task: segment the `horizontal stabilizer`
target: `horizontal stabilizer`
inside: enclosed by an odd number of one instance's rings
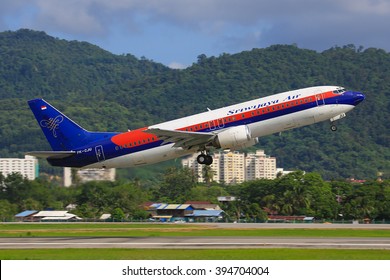
[[[34,151],[26,153],[26,155],[34,156],[39,158],[52,159],[61,159],[69,157],[76,154],[76,152],[74,151]]]

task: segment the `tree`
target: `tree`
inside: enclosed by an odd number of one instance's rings
[[[31,193],[30,182],[19,173],[12,173],[7,176],[3,181],[2,186],[2,190],[0,195],[5,199],[6,199],[11,203],[15,203],[20,205],[22,201],[23,200],[29,197]]]
[[[140,186],[138,186],[133,183],[124,183],[116,186],[111,190],[111,194],[110,205],[106,205],[113,209],[118,208],[122,209],[126,216],[135,216],[139,215],[138,212],[143,202],[149,201],[149,195],[146,191],[142,190]]]
[[[39,210],[43,209],[41,203],[38,201],[32,198],[28,198],[24,200],[23,200],[20,205],[21,209],[28,210]]]
[[[109,210],[109,206],[112,200],[111,191],[107,182],[99,182],[93,181],[84,184],[80,186],[81,190],[80,194],[76,198],[76,203],[78,206],[78,210],[82,208],[84,212],[85,210],[85,214],[92,218],[96,218],[102,214],[107,210]]]
[[[17,205],[13,204],[12,204],[7,200],[3,199],[1,200],[0,201],[0,220],[3,221],[12,221],[15,215],[16,214],[17,214],[18,209]]]
[[[166,173],[164,174],[163,181],[157,195],[159,199],[165,198],[167,202],[174,203],[180,203],[190,198],[189,194],[191,190],[195,185],[195,177],[191,170],[187,168],[180,168],[172,167],[167,169]]]
[[[304,175],[302,171],[298,171],[286,175],[279,179],[278,186],[284,190],[282,199],[283,203],[282,211],[287,215],[301,215],[305,214],[310,207],[310,194],[304,184]]]
[[[218,201],[217,200],[218,196],[225,196],[229,195],[227,191],[221,187],[216,185],[209,187],[201,185],[198,185],[190,189],[188,196],[189,199],[195,201],[209,201],[213,203],[217,203]]]
[[[260,207],[257,203],[252,203],[247,207],[246,212],[253,222],[263,222],[267,220],[267,213],[262,209]]]
[[[115,221],[122,221],[125,217],[125,215],[122,209],[120,208],[116,208],[112,211],[111,216],[114,222]]]
[[[212,166],[204,164],[202,168],[203,177],[205,181],[205,183],[209,186],[210,186],[212,181],[213,181],[214,173],[215,173],[211,167]]]

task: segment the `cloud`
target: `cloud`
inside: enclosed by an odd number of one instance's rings
[[[115,0],[111,1],[103,0],[13,0],[0,3],[0,29],[17,26],[41,30],[54,34],[66,34],[68,38],[85,40],[116,47],[126,47],[139,46],[139,52],[150,58],[149,53],[142,53],[142,44],[149,44],[145,50],[151,50],[153,45],[160,49],[179,48],[181,53],[187,48],[193,58],[202,53],[216,55],[225,52],[231,53],[258,47],[265,47],[271,44],[282,43],[288,44],[295,43],[302,47],[320,50],[334,46],[352,43],[382,48],[390,51],[390,41],[387,28],[390,24],[390,0],[272,0],[196,0]],[[202,41],[189,47],[187,41],[195,41],[191,37]],[[120,38],[120,46],[112,40]],[[166,61],[178,61],[178,58],[170,58]],[[176,36],[174,40],[164,39]],[[133,53],[133,48],[127,50]],[[184,64],[191,64],[187,60]],[[120,52],[126,53],[122,48]],[[181,41],[177,36],[182,36]],[[126,44],[125,39],[130,40]]]
[[[87,34],[89,33],[94,34],[102,34],[105,28],[103,21],[98,16],[100,11],[93,11],[92,7],[93,1],[79,1],[75,0],[57,1],[37,0],[36,3],[39,12],[35,23],[42,28],[47,28],[59,30],[65,32]]]
[[[168,66],[169,68],[174,69],[184,69],[188,67],[188,66],[178,62],[171,62]]]

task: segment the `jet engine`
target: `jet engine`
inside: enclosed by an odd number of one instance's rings
[[[250,147],[259,143],[259,141],[257,137],[255,138],[253,138],[247,142],[243,144],[230,148],[231,151],[238,150]]]
[[[242,126],[233,127],[225,130],[219,133],[215,139],[213,144],[216,148],[229,149],[233,150],[238,149],[249,147],[258,143],[258,138],[251,138],[251,133],[249,127],[246,125],[240,125]]]

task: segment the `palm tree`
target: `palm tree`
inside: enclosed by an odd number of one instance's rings
[[[203,177],[207,185],[210,186],[212,181],[213,181],[213,177],[215,173],[215,172],[211,167],[210,165],[204,165],[203,167],[202,174],[203,172]]]

